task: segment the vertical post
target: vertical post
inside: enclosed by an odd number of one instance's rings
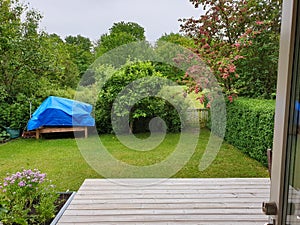
[[[85,134],[85,138],[89,137],[88,136],[88,130],[87,125],[84,130]]]
[[[39,139],[40,135],[39,129],[36,129],[36,139]]]
[[[32,105],[31,101],[29,101],[30,105],[30,119],[32,116]]]

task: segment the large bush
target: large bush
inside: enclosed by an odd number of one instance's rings
[[[159,117],[164,121],[168,132],[179,132],[184,125],[184,116],[181,121],[179,115],[183,115],[189,105],[183,103],[183,93],[179,93],[178,88],[166,88],[166,84],[170,83],[163,79],[161,74],[155,71],[154,67],[151,62],[140,62],[136,63],[130,63],[126,65],[121,69],[114,73],[110,79],[105,84],[102,88],[99,94],[95,109],[95,116],[98,133],[113,133],[112,120],[115,121],[119,118],[129,118],[129,120],[125,120],[123,125],[122,121],[118,121],[119,124],[117,132],[128,132],[128,123],[133,128],[135,123],[148,123],[151,118]],[[112,110],[114,102],[117,97],[121,100],[115,105],[113,113]],[[172,99],[172,103],[160,97],[158,96],[167,96],[167,98]],[[177,110],[172,106],[177,105]],[[114,116],[112,119],[111,117],[112,113]],[[143,126],[148,127],[148,124],[144,125]],[[137,102],[137,98],[141,98]]]
[[[229,103],[227,107],[227,123],[225,139],[230,143],[238,148],[247,154],[251,157],[261,162],[262,164],[267,165],[267,149],[272,148],[274,124],[275,102],[274,100],[245,99],[240,98],[232,103]]]

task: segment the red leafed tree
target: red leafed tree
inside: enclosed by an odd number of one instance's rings
[[[244,60],[247,56],[247,48],[252,45],[253,40],[264,31],[275,32],[279,32],[280,22],[280,2],[273,0],[189,0],[196,8],[202,6],[206,13],[198,18],[181,19],[181,31],[193,38],[197,47],[195,51],[206,64],[210,67],[223,91],[231,102],[237,93],[235,87],[235,83],[239,77],[237,73],[237,61]],[[203,88],[201,84],[193,84],[197,92]],[[201,97],[201,101],[209,100],[209,98]]]

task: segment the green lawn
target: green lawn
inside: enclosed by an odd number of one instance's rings
[[[76,190],[80,187],[85,178],[102,178],[85,161],[80,152],[74,139],[42,139],[38,140],[32,139],[17,139],[5,144],[0,145],[0,178],[4,178],[7,172],[13,173],[23,168],[28,169],[32,169],[36,168],[46,173],[51,180],[53,180],[59,191]],[[198,178],[219,177],[268,177],[268,173],[267,168],[263,167],[260,163],[248,157],[227,143],[223,143],[222,147],[213,163],[205,171],[201,172],[198,169],[199,162],[207,144],[210,133],[207,129],[202,129],[198,144],[195,152],[188,163],[177,173],[173,177],[191,178],[194,177]],[[122,145],[113,135],[101,135],[100,139],[114,157],[127,163],[135,165],[149,165],[159,162],[164,159],[173,152],[179,138],[179,134],[168,134],[163,142],[154,150],[143,152],[131,150]],[[85,140],[83,139],[79,141],[90,143],[99,138],[95,136]],[[147,135],[143,134],[137,137],[145,139]]]

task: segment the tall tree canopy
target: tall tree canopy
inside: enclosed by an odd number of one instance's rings
[[[82,77],[82,76],[87,70],[89,66],[93,63],[94,59],[94,57],[92,51],[93,45],[90,39],[82,36],[80,35],[76,35],[78,36],[68,36],[65,38],[66,44],[66,48],[68,49],[70,56],[72,60],[76,65],[79,72],[79,76]]]
[[[111,35],[112,34],[124,33],[131,34],[136,40],[137,41],[141,41],[145,40],[145,34],[144,36],[145,31],[143,27],[142,28],[139,24],[132,22],[128,22],[120,21],[122,22],[114,23],[113,25],[109,30]]]
[[[136,23],[130,22],[126,23],[122,21],[123,22],[114,23],[112,27],[108,30],[111,32],[105,34],[101,36],[96,45],[95,50],[97,57],[98,57],[109,51],[114,49],[122,45],[137,41],[144,41],[145,39],[145,34],[144,36],[145,31],[143,27],[142,27]]]
[[[44,32],[39,32],[38,27],[42,17],[37,11],[29,9],[27,5],[18,0],[2,0],[0,3],[0,13],[1,17],[0,24],[0,117],[0,126],[20,127],[24,127],[29,117],[29,101],[36,107],[46,96],[58,94],[64,97],[70,97],[69,89],[76,87],[78,80],[78,71],[76,66],[71,59],[68,51],[64,43],[58,35],[50,35]]]

